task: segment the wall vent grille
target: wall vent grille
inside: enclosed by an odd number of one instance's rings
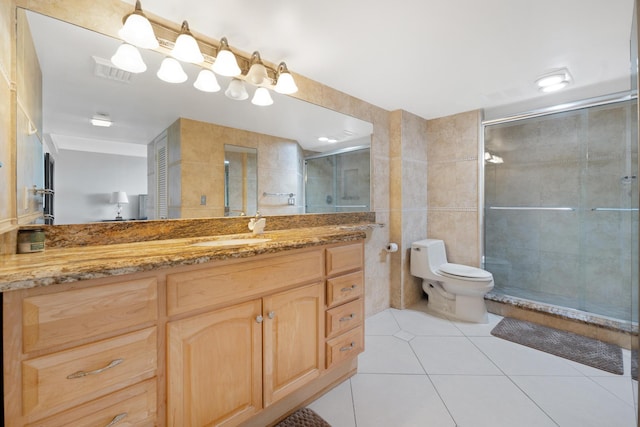
[[[130,83],[133,74],[127,71],[122,70],[114,66],[109,60],[105,59],[96,56],[92,56],[95,63],[94,72],[95,76],[124,83]]]

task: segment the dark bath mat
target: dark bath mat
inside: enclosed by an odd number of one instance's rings
[[[638,380],[638,350],[632,350],[631,353],[631,373],[632,379],[637,380]]]
[[[332,426],[328,423],[316,413],[312,410],[308,408],[301,408],[295,412],[290,415],[274,427],[330,427]]]
[[[621,375],[624,373],[621,347],[576,334],[512,318],[503,318],[490,333],[494,336],[520,344],[612,373]]]

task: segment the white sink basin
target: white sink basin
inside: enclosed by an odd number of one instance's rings
[[[191,245],[194,246],[216,247],[231,246],[241,246],[262,243],[272,240],[268,238],[239,238],[237,239],[232,239],[218,240],[199,242]]]

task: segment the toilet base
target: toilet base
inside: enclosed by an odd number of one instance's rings
[[[422,286],[428,297],[428,303],[427,308],[431,311],[435,313],[441,314],[453,319],[476,323],[489,323],[488,314],[484,299],[484,295],[476,295],[472,296],[462,295],[454,295],[445,291],[439,283],[431,283],[424,280]]]

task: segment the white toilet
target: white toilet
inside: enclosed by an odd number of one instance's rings
[[[470,322],[483,323],[488,323],[488,316],[484,299],[484,295],[494,288],[493,277],[491,273],[482,269],[458,264],[448,263],[443,240],[427,239],[412,243],[410,262],[410,270],[412,275],[423,279],[422,284],[423,290],[428,294],[428,306],[431,311],[443,314],[449,317]]]

